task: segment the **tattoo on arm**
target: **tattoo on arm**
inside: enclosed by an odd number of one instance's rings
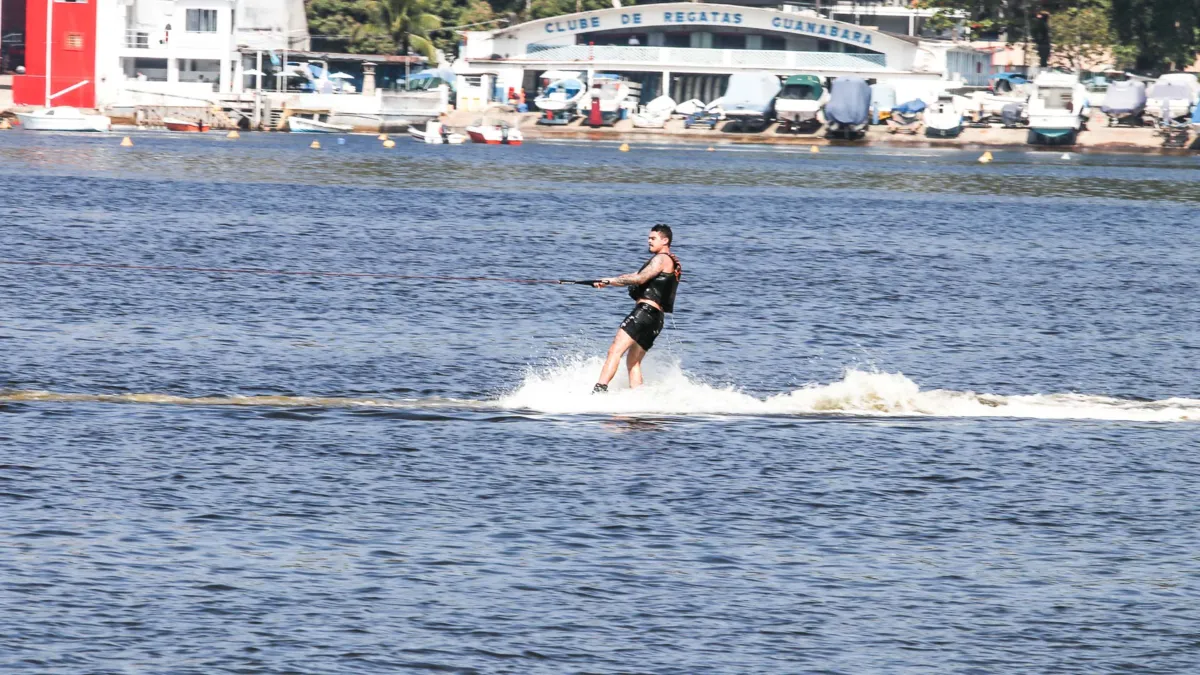
[[[654,259],[643,269],[639,272],[622,275],[611,279],[611,285],[618,286],[638,286],[648,281],[653,278],[662,271],[664,263],[662,259],[664,256],[660,255],[656,255]]]

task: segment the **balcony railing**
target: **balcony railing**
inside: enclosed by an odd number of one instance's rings
[[[124,46],[128,49],[165,49],[166,45],[160,44],[161,32],[153,34],[149,31],[130,29],[125,30],[125,37]]]
[[[885,55],[856,53],[721,49],[634,46],[597,46],[581,45],[565,46],[529,45],[527,54],[515,58],[521,60],[560,62],[581,62],[624,63],[672,67],[716,67],[794,69],[870,70],[881,70],[887,67]]]

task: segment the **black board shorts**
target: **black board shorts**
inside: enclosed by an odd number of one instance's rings
[[[638,303],[620,325],[620,329],[627,333],[637,344],[647,351],[651,349],[655,340],[662,330],[664,325],[664,313],[645,303]]]

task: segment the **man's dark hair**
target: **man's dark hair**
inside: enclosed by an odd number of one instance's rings
[[[655,225],[651,228],[651,232],[659,232],[667,238],[669,243],[673,243],[673,234],[670,226],[665,224],[660,223]]]

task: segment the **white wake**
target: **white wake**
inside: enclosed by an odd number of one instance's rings
[[[529,371],[516,389],[498,400],[500,407],[558,414],[685,415],[791,415],[838,414],[857,416],[1001,417],[1043,419],[1083,419],[1158,422],[1200,421],[1200,399],[1177,398],[1148,402],[1072,393],[1009,395],[980,394],[968,391],[936,390],[924,391],[904,374],[847,370],[842,380],[826,384],[811,384],[788,392],[762,398],[745,393],[734,386],[713,386],[688,375],[675,363],[648,360],[644,365],[646,385],[630,390],[622,369],[606,394],[590,394],[602,362],[600,358],[570,359],[551,367]]]

